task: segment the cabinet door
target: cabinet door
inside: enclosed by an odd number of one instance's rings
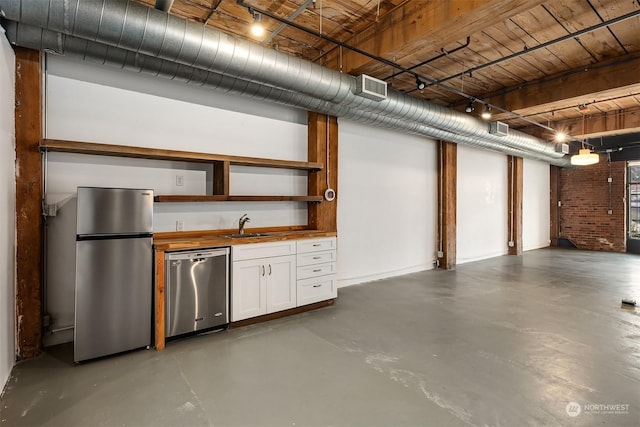
[[[296,291],[296,258],[294,254],[289,256],[273,257],[262,260],[266,264],[267,274],[267,312],[271,313],[296,307],[297,302]]]
[[[263,315],[267,313],[267,273],[265,264],[263,259],[257,259],[232,262],[232,299],[231,303],[232,307],[231,316],[232,321],[237,321],[257,316]]]

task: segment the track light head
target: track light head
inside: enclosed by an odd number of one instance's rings
[[[564,142],[566,139],[566,135],[564,132],[558,131],[555,136],[555,140],[558,142]]]
[[[482,118],[486,120],[490,119],[492,115],[491,108],[489,104],[485,104],[485,108],[481,115]]]
[[[426,83],[422,81],[417,77],[416,78],[416,85],[418,90],[422,90],[426,88]]]
[[[473,100],[469,100],[469,101],[465,109],[466,114],[467,113],[470,113],[475,110],[474,109]]]

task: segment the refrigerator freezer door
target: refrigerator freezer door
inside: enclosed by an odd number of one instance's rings
[[[76,279],[74,349],[74,358],[76,362],[151,345],[152,324],[152,238],[120,238],[118,239],[84,240],[76,242]]]
[[[82,187],[78,187],[77,235],[135,234],[151,233],[153,222],[153,190]]]

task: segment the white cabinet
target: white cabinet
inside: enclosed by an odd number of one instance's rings
[[[237,321],[296,307],[297,297],[295,242],[275,242],[232,246],[231,321]]]
[[[336,237],[293,240],[232,246],[231,309],[231,318],[233,322],[289,309],[331,299],[337,297],[336,264]]]
[[[336,263],[336,237],[329,238],[307,239],[297,241],[297,259],[298,263],[297,272],[297,305],[301,306],[338,297],[337,296]]]

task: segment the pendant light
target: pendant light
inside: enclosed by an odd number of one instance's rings
[[[586,108],[581,109],[582,115],[582,139],[581,143],[582,147],[577,155],[571,156],[570,164],[578,166],[583,166],[595,164],[599,162],[599,155],[596,153],[592,153],[590,149],[585,147],[585,122]]]

